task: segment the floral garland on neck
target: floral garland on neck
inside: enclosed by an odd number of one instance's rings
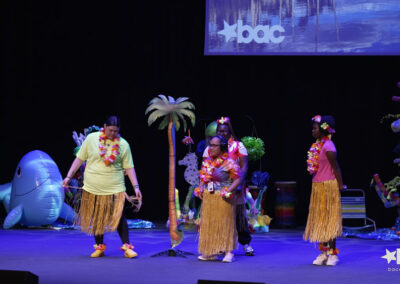
[[[328,137],[324,137],[321,139],[317,139],[317,141],[311,145],[311,146],[307,154],[308,154],[307,165],[307,169],[310,174],[314,174],[318,171],[319,165],[319,161],[318,163],[320,153],[323,146],[326,141],[330,140],[330,138]]]
[[[200,178],[201,182],[205,185],[210,182],[211,182],[213,178],[213,174],[214,170],[221,167],[229,157],[228,153],[225,153],[216,158],[210,157],[209,157],[203,161],[203,163],[200,172],[199,170]],[[231,193],[228,193],[227,190],[228,187],[225,187],[221,189],[221,194],[222,196],[227,198],[231,197]],[[204,191],[204,187],[198,187],[194,189],[194,195],[198,197],[199,197],[202,192]]]
[[[107,136],[103,127],[102,129],[101,127],[100,132],[101,132],[99,138],[99,147],[100,155],[102,158],[106,166],[107,166],[114,163],[116,159],[116,158],[119,154],[119,145],[120,137],[119,133],[113,140],[112,138],[112,142],[116,142],[116,143],[112,145],[111,152],[110,156],[106,156],[107,149],[106,144]]]
[[[220,167],[228,158],[228,153],[225,153],[216,158],[210,157],[206,159],[205,159],[199,172],[200,176],[200,180],[205,184],[206,184],[211,181],[212,181],[212,177],[214,170]]]

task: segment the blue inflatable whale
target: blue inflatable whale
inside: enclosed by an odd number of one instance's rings
[[[61,218],[72,223],[75,217],[75,212],[68,204],[64,203],[65,193],[61,185],[62,181],[62,177],[56,164],[49,155],[39,150],[35,150],[28,153],[22,158],[17,167],[12,182],[6,184],[0,185],[0,198],[8,214],[3,224],[3,229],[8,229],[17,224],[25,226],[38,226],[49,225]]]

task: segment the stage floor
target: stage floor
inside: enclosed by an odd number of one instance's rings
[[[176,283],[195,284],[199,279],[208,280],[273,283],[355,283],[397,283],[400,278],[400,265],[393,261],[388,264],[386,259],[380,258],[386,254],[386,249],[392,252],[400,247],[400,241],[369,240],[354,238],[339,238],[337,243],[340,251],[340,263],[334,267],[312,265],[313,259],[319,254],[315,245],[302,240],[302,230],[273,229],[267,233],[253,235],[252,245],[256,252],[255,256],[245,256],[241,246],[235,251],[236,261],[232,263],[223,263],[219,261],[205,262],[197,260],[197,232],[185,231],[183,243],[177,248],[182,251],[194,253],[185,257],[152,256],[169,248],[169,235],[165,227],[159,226],[154,229],[130,229],[131,241],[139,255],[136,259],[123,258],[123,253],[119,248],[121,244],[117,233],[108,233],[104,236],[107,248],[105,257],[95,259],[88,257],[92,251],[93,239],[81,232],[76,230],[30,229],[0,230],[0,270],[17,270],[28,271],[39,276],[39,284],[70,283]]]

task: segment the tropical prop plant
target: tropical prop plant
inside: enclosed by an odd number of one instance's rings
[[[175,174],[176,170],[175,145],[174,141],[175,133],[175,128],[177,132],[180,129],[181,121],[183,122],[184,131],[186,131],[187,125],[186,118],[189,118],[193,127],[195,124],[195,115],[192,110],[196,107],[190,102],[189,102],[187,97],[181,97],[176,100],[172,97],[159,94],[159,95],[151,100],[145,112],[146,115],[151,112],[148,118],[148,124],[149,126],[161,117],[163,119],[159,125],[158,129],[162,130],[168,127],[169,157],[169,180],[168,191],[169,213],[169,229],[172,248],[180,244],[183,237],[182,231],[178,229],[177,213],[175,199]]]
[[[270,177],[270,176],[268,172],[254,171],[251,178],[251,182],[256,186],[260,188],[266,187],[269,181]]]
[[[259,212],[261,209],[261,203],[263,195],[267,188],[270,177],[269,173],[268,172],[254,171],[251,178],[251,182],[260,189],[260,191],[256,201],[256,207]]]
[[[246,136],[241,139],[248,152],[248,157],[249,161],[256,161],[258,160],[265,154],[264,143],[262,139],[255,137]]]

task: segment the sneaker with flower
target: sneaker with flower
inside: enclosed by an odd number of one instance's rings
[[[138,254],[134,251],[133,250],[134,246],[131,244],[125,243],[120,249],[124,251],[124,253],[125,257],[129,258],[133,258],[137,256]]]
[[[89,256],[93,258],[102,257],[104,256],[104,252],[106,248],[105,244],[96,244],[93,246],[95,249],[95,251]]]

